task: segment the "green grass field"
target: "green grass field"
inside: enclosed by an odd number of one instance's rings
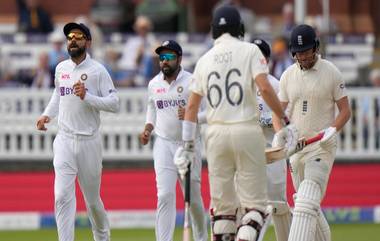
[[[332,241],[379,241],[380,224],[335,224],[331,225],[332,235]],[[57,233],[55,229],[42,229],[44,230],[30,231],[0,231],[0,241],[57,241]],[[112,232],[112,241],[155,241],[154,230],[150,229],[114,229]],[[88,241],[92,240],[92,235],[90,229],[76,229],[76,237],[75,241]],[[265,237],[264,241],[275,241],[275,238],[273,228],[270,228]],[[181,241],[181,229],[176,229],[175,234],[174,241]]]

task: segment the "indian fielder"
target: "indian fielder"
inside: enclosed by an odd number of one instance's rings
[[[206,151],[209,175],[211,203],[212,240],[216,241],[229,240],[244,240],[253,241],[257,239],[263,224],[267,203],[265,147],[265,141],[263,133],[258,121],[259,116],[256,98],[256,84],[262,96],[274,113],[284,120],[284,127],[280,133],[283,140],[288,143],[289,148],[295,147],[297,138],[297,132],[293,125],[290,125],[277,97],[267,78],[268,68],[266,60],[257,46],[239,39],[244,36],[244,30],[240,15],[235,7],[227,5],[217,8],[213,14],[212,27],[212,35],[215,40],[214,46],[199,59],[196,65],[190,87],[191,92],[185,115],[185,120],[183,124],[183,134],[184,146],[178,149],[176,153],[175,163],[182,172],[186,172],[188,164],[193,161],[195,153],[194,140],[196,140],[197,116],[202,97],[207,97],[207,118]],[[236,214],[238,207],[243,210],[240,228],[236,226]],[[235,200],[239,200],[238,206]]]
[[[140,142],[145,145],[149,142],[153,128],[156,136],[153,151],[154,167],[156,175],[157,195],[158,199],[156,217],[156,241],[172,241],[175,226],[176,204],[176,187],[177,179],[179,180],[183,191],[184,189],[184,182],[179,177],[177,168],[174,163],[174,155],[178,147],[182,145],[182,124],[189,95],[190,73],[181,68],[182,54],[182,49],[180,45],[173,40],[166,40],[155,51],[159,56],[161,72],[150,81],[148,87],[148,102],[145,129],[140,135]],[[204,207],[200,189],[202,161],[201,156],[201,144],[199,126],[197,126],[195,144],[197,148],[196,158],[192,164],[191,179],[191,198],[190,211],[192,222],[193,238],[197,241],[207,241],[207,224],[204,213]],[[198,123],[205,122],[205,112],[200,112],[198,116]]]
[[[110,241],[110,230],[109,223],[103,203],[100,197],[100,189],[102,166],[102,149],[101,136],[99,132],[100,118],[99,111],[119,112],[119,100],[111,78],[105,68],[99,63],[91,58],[85,51],[91,47],[91,31],[83,24],[69,23],[64,26],[63,31],[67,38],[67,49],[71,58],[58,64],[55,74],[55,88],[52,96],[44,112],[37,122],[37,130],[47,131],[45,124],[58,115],[58,132],[53,144],[54,158],[53,162],[55,174],[54,190],[55,200],[55,214],[57,225],[59,241],[74,241],[75,214],[76,210],[75,181],[77,177],[84,197],[95,241]]]
[[[284,159],[267,165],[267,174],[268,180],[267,184],[268,194],[268,204],[271,205],[272,211],[271,215],[274,223],[276,237],[277,241],[287,241],[291,222],[291,213],[286,196],[286,175],[287,167],[286,160]],[[259,122],[263,130],[267,147],[271,146],[274,135],[274,131],[272,121],[272,112],[262,97],[260,92],[258,89],[256,93],[258,105],[260,113]],[[270,58],[271,52],[269,44],[264,39],[253,39],[252,43],[256,44],[259,48],[268,62]],[[274,90],[277,94],[279,91],[279,80],[268,73],[268,79]],[[265,221],[270,223],[270,217]]]
[[[314,30],[311,26],[302,24],[294,28],[291,34],[290,50],[297,62],[289,67],[283,74],[280,80],[280,87],[279,98],[284,109],[288,107],[290,119],[295,125],[301,137],[310,138],[321,132],[325,132],[321,141],[307,146],[301,151],[290,157],[290,161],[292,177],[296,192],[295,205],[288,241],[310,241],[315,240],[331,241],[331,235],[329,226],[321,211],[320,204],[325,194],[330,173],[334,161],[337,144],[337,132],[341,130],[350,117],[351,113],[343,79],[339,70],[330,62],[321,58],[318,54],[319,41]],[[276,134],[273,141],[273,146],[279,146],[283,144]],[[278,131],[278,119],[274,117],[274,127]],[[335,106],[339,109],[335,118]]]

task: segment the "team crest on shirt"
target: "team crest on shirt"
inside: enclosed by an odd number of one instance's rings
[[[178,93],[182,93],[183,92],[183,88],[184,87],[181,86],[177,87],[177,91]]]
[[[84,81],[88,78],[87,74],[82,74],[80,77],[82,81]]]

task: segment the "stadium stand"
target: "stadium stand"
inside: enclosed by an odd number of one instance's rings
[[[2,88],[0,92],[0,160],[50,160],[52,156],[52,141],[56,132],[56,122],[50,123],[48,133],[38,133],[35,128],[35,121],[50,98],[51,90],[40,90],[24,88]],[[106,160],[125,161],[150,160],[152,153],[152,146],[140,146],[138,139],[138,133],[143,128],[145,117],[146,89],[142,88],[134,89],[120,89],[119,93],[121,100],[121,112],[117,114],[102,114],[103,123],[102,128],[104,147],[104,156]],[[378,112],[373,104],[375,100],[379,100],[378,90],[362,88],[349,88],[349,94],[354,116],[347,124],[342,132],[338,144],[337,159],[350,161],[379,159],[379,147],[375,145],[377,136],[373,134],[366,137],[362,134],[365,127],[369,128],[369,133],[376,133],[378,129]],[[367,112],[362,110],[364,107],[358,103],[363,97],[370,98],[371,105]],[[365,126],[364,118],[368,119],[368,126]]]

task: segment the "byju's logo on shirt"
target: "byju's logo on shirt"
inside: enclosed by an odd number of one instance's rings
[[[73,94],[73,88],[69,87],[60,87],[60,96],[63,96]]]
[[[179,106],[179,105],[184,106],[186,105],[186,101],[183,99],[179,99],[181,100],[157,100],[156,103],[158,109],[162,109],[170,107],[174,107]]]
[[[71,87],[60,87],[60,96],[70,95],[74,94],[74,89]],[[87,90],[89,89],[85,88],[86,91],[89,91]]]

